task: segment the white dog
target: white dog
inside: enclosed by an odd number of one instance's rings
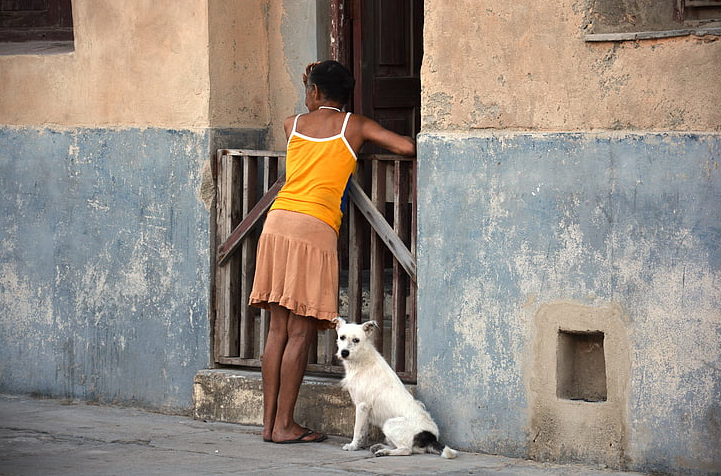
[[[336,318],[336,323],[338,351],[337,356],[342,360],[346,373],[342,383],[349,392],[356,409],[354,432],[352,442],[343,446],[343,450],[352,451],[361,449],[365,443],[369,423],[381,428],[390,446],[381,444],[373,445],[369,450],[376,456],[406,456],[415,453],[434,453],[446,458],[455,458],[458,452],[438,442],[438,428],[421,402],[414,399],[404,386],[400,379],[374,347],[371,338],[374,328],[378,327],[374,320],[361,324],[349,324],[341,318]]]

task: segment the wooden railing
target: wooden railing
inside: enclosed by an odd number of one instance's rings
[[[339,239],[340,279],[339,311],[349,322],[361,322],[371,319],[378,323],[382,332],[376,332],[376,345],[404,381],[414,381],[416,373],[416,266],[415,262],[416,218],[415,159],[389,155],[366,155],[359,158],[358,169],[349,189],[350,203],[343,220]],[[253,279],[257,242],[265,214],[285,180],[283,172],[284,152],[224,149],[217,152],[213,168],[217,187],[215,220],[216,254],[213,307],[214,357],[217,364],[254,368],[260,366],[269,320],[269,313],[247,305]],[[308,370],[328,374],[341,374],[343,370],[335,355],[335,331],[319,331],[309,359]]]

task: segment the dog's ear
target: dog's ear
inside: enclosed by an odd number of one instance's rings
[[[366,321],[368,322],[364,323],[362,327],[364,332],[369,335],[372,331],[373,333],[374,328],[379,328],[378,324],[374,321]]]
[[[332,322],[334,322],[336,326],[335,328],[337,329],[346,324],[346,321],[340,317],[336,317],[332,319]]]

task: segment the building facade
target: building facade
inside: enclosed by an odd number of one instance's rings
[[[503,4],[465,0],[425,0],[421,89],[421,132],[418,137],[418,395],[436,418],[447,443],[460,449],[559,461],[592,461],[628,469],[702,474],[719,472],[721,278],[721,107],[721,42],[713,24],[680,28],[681,32],[604,38],[592,35],[633,31],[599,24],[599,1],[558,0],[550,5],[528,0]],[[304,109],[300,75],[306,63],[329,54],[329,6],[322,1],[184,0],[161,5],[150,2],[73,0],[73,42],[0,46],[0,228],[0,391],[55,396],[178,411],[189,410],[194,373],[210,367],[211,219],[214,193],[207,158],[217,147],[283,148],[282,119]]]

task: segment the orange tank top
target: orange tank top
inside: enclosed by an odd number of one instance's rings
[[[288,141],[286,159],[286,182],[279,193],[270,210],[281,209],[307,214],[322,220],[339,232],[342,216],[341,202],[349,180],[356,167],[357,157],[344,135],[351,112],[347,112],[340,134],[326,138],[315,138],[304,135],[296,131],[299,114],[295,119]]]

